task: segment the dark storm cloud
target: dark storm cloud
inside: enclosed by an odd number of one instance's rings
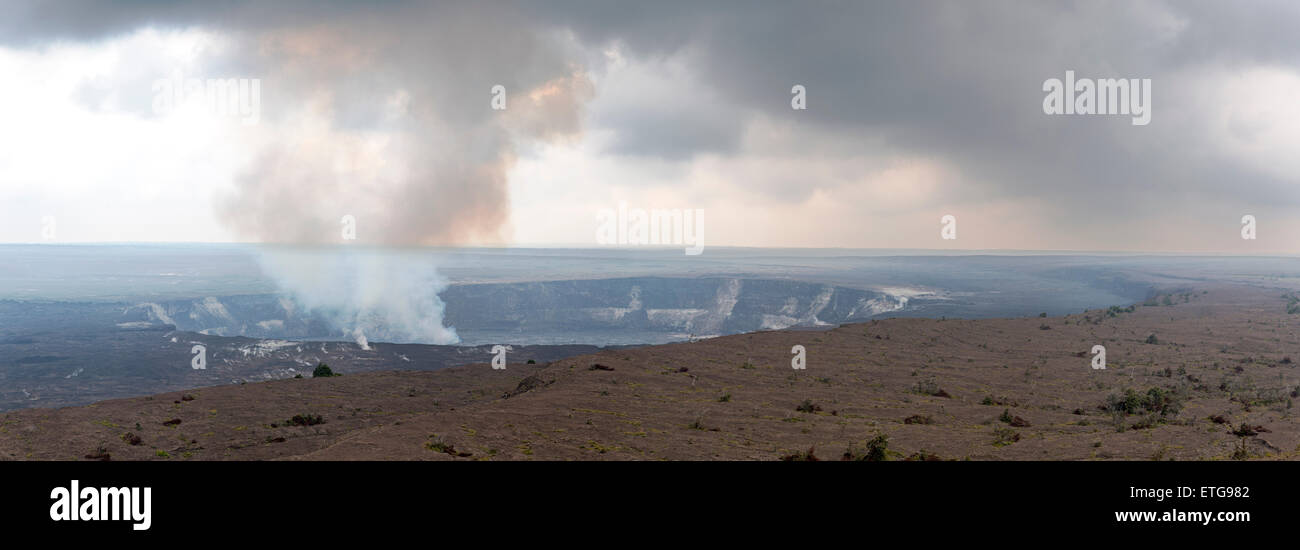
[[[544,33],[567,28],[591,49],[617,45],[637,61],[683,60],[690,72],[679,93],[624,99],[592,115],[593,124],[612,133],[611,153],[683,160],[700,153],[745,154],[739,144],[749,122],[761,116],[794,124],[803,137],[882,143],[901,153],[940,159],[961,173],[962,185],[950,188],[952,201],[1027,197],[1058,206],[1078,224],[1144,212],[1177,192],[1226,197],[1272,205],[1296,205],[1295,180],[1216,154],[1189,154],[1205,145],[1194,98],[1203,77],[1255,66],[1300,67],[1300,3],[1285,1],[1213,2],[1185,2],[915,2],[530,2],[457,4],[383,3],[140,2],[107,6],[97,2],[41,2],[18,5],[0,24],[0,41],[29,46],[55,40],[95,40],[144,25],[213,27],[253,35],[266,30],[329,24],[334,38],[378,46],[386,61],[365,73],[377,83],[412,86],[415,101],[467,130],[465,138],[495,145],[460,153],[491,157],[511,150],[499,130],[479,128],[486,116],[477,90],[508,77],[511,88],[532,87],[565,74],[564,63],[578,59],[600,72],[599,56],[571,55]],[[1150,78],[1153,83],[1152,124],[1132,127],[1127,117],[1055,117],[1042,114],[1043,80],[1062,77],[1067,69],[1089,78]],[[323,83],[335,92],[339,125],[365,127],[376,119],[373,89],[350,73],[326,71]],[[271,57],[258,66],[268,75],[307,82],[323,69]],[[810,109],[798,113],[788,108],[792,84],[807,86]],[[432,200],[444,189],[423,185],[424,198]],[[491,173],[492,189],[505,185],[500,171]]]
[[[39,46],[56,41],[98,41],[148,26],[163,27],[181,27],[198,26],[253,30],[271,28],[291,23],[310,23],[323,19],[355,15],[362,16],[372,10],[401,8],[411,2],[381,1],[368,2],[288,0],[276,2],[261,2],[254,0],[128,0],[113,2],[94,0],[31,0],[5,3],[6,16],[0,20],[0,43],[11,46]]]
[[[713,4],[642,4],[629,8],[573,2],[551,3],[535,10],[539,18],[572,28],[591,44],[621,44],[632,55],[651,60],[680,54],[693,63],[695,82],[756,114],[818,127],[827,135],[883,136],[892,147],[940,158],[958,167],[971,184],[956,187],[954,200],[1028,196],[1063,205],[1105,207],[1105,211],[1076,209],[1096,219],[1099,211],[1126,216],[1149,209],[1158,196],[1184,192],[1223,193],[1268,204],[1300,202],[1293,183],[1219,158],[1187,154],[1197,145],[1187,125],[1205,113],[1179,111],[1198,85],[1200,71],[1273,64],[1298,69],[1300,58],[1300,3],[1280,1],[1228,3],[1204,2],[748,2]],[[1049,117],[1041,112],[1044,79],[1062,78],[1066,69],[1090,78],[1151,78],[1153,82],[1153,123],[1146,127],[1132,126],[1126,117]],[[729,152],[745,125],[735,124],[731,136],[704,125],[696,151]],[[609,120],[634,124],[615,129],[649,138],[662,134],[659,119],[640,121],[623,115]],[[668,132],[661,144],[641,143],[643,154],[679,157],[677,136]],[[796,83],[807,86],[810,108],[802,113],[789,109],[789,88]],[[692,133],[688,120],[674,131]]]

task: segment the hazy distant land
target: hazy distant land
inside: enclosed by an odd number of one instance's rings
[[[791,459],[1154,459],[1203,460],[1295,457],[1300,448],[1300,425],[1289,417],[1300,390],[1300,342],[1294,327],[1295,295],[1286,287],[1213,284],[1154,295],[1146,306],[1089,310],[1064,316],[974,320],[899,318],[851,324],[824,331],[784,330],[726,336],[696,342],[594,352],[536,364],[513,360],[501,371],[482,363],[425,371],[350,372],[348,362],[334,364],[346,375],[218,386],[103,402],[85,407],[19,410],[0,415],[0,457],[14,459],[184,460],[259,459],[487,460],[608,459],[622,460]],[[807,369],[791,369],[791,348],[806,346]],[[1107,368],[1093,369],[1091,349],[1106,346]]]

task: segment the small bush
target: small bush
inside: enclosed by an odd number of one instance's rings
[[[862,460],[867,461],[883,461],[888,460],[888,439],[886,435],[880,434],[875,437],[866,444],[866,451],[863,456]]]
[[[1131,313],[1135,311],[1136,307],[1131,305],[1126,308],[1121,308],[1118,306],[1110,306],[1106,313],[1106,317],[1116,317],[1123,313]]]
[[[814,404],[811,400],[806,399],[796,407],[796,411],[801,412],[808,413],[812,413],[823,410],[819,405]]]
[[[821,460],[814,455],[815,446],[810,448],[805,452],[796,452],[792,454],[780,457],[782,461],[817,461]]]
[[[1009,411],[1009,409],[1004,409],[1003,413],[998,418],[999,421],[1006,423],[1014,427],[1030,427],[1031,423],[1018,416],[1013,416]]]
[[[320,415],[306,414],[299,414],[286,421],[284,424],[295,426],[310,426],[322,424],[326,421]]]
[[[720,431],[716,428],[711,429],[705,426],[702,415],[698,415],[687,427],[691,429],[699,430],[704,431]]]
[[[313,371],[313,378],[340,376],[338,374],[334,373],[328,365],[324,363],[319,363],[317,367]]]
[[[1017,432],[1009,428],[999,427],[993,430],[994,439],[993,446],[1000,447],[1013,444],[1021,439],[1021,435]]]
[[[1231,458],[1235,460],[1249,460],[1252,456],[1247,448],[1246,439],[1242,437],[1239,441],[1239,445],[1234,448]]]
[[[458,452],[454,446],[435,434],[430,436],[430,441],[425,444],[426,449],[458,457],[468,457],[473,455],[469,452]]]
[[[926,425],[933,424],[933,420],[931,416],[916,415],[912,415],[903,420],[905,424],[921,424]]]
[[[918,394],[939,397],[950,398],[951,396],[945,391],[932,379],[927,379],[918,382],[912,386],[911,391]]]
[[[1102,408],[1113,413],[1132,414],[1158,413],[1162,417],[1175,415],[1180,411],[1185,398],[1181,393],[1174,390],[1152,387],[1144,393],[1139,393],[1127,388],[1123,395],[1113,394],[1107,397],[1107,402]]]
[[[1260,433],[1266,433],[1271,431],[1261,425],[1254,425],[1254,426],[1244,423],[1243,423],[1231,433],[1239,437],[1249,437],[1257,435]]]
[[[888,437],[884,434],[879,434],[865,444],[865,448],[863,453],[859,454],[851,447],[843,455],[842,460],[849,461],[887,461],[891,452],[888,447]]]

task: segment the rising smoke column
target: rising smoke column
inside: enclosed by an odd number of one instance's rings
[[[359,19],[329,20],[239,33],[231,57],[263,74],[263,124],[252,162],[218,203],[219,216],[240,240],[289,245],[315,245],[310,248],[263,246],[263,268],[302,306],[326,317],[365,348],[371,339],[396,342],[457,343],[456,331],[442,326],[443,305],[437,294],[445,285],[426,254],[391,247],[498,243],[508,218],[508,174],[519,148],[546,141],[572,138],[580,132],[581,107],[591,95],[591,84],[579,66],[569,61],[565,36],[541,31],[513,14],[447,6],[409,8]],[[340,223],[346,215],[355,220],[355,240],[345,240]],[[493,87],[505,88],[505,110],[492,109]]]
[[[446,286],[446,281],[437,272],[429,255],[417,249],[338,248],[311,246],[269,246],[263,248],[260,258],[263,271],[276,279],[298,306],[327,321],[345,336],[353,339],[364,349],[369,349],[369,340],[402,343],[454,343],[460,341],[454,329],[443,325],[444,305],[438,295]]]

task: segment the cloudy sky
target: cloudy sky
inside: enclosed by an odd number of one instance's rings
[[[1198,2],[518,2],[131,2],[57,1],[12,3],[0,24],[0,242],[42,242],[51,216],[57,241],[335,242],[343,215],[355,216],[358,241],[376,244],[594,246],[601,208],[702,209],[709,246],[1024,249],[1300,254],[1300,3],[1292,1]],[[1151,80],[1150,124],[1134,125],[1130,116],[1044,114],[1045,80],[1078,77]],[[162,90],[187,80],[238,79],[259,85],[255,112],[214,108],[201,93]],[[957,240],[939,238],[943,215],[957,216]],[[1258,239],[1241,239],[1241,219],[1254,215]],[[804,86],[807,109],[791,108],[793,86]],[[505,110],[493,109],[494,86],[504,89]]]

